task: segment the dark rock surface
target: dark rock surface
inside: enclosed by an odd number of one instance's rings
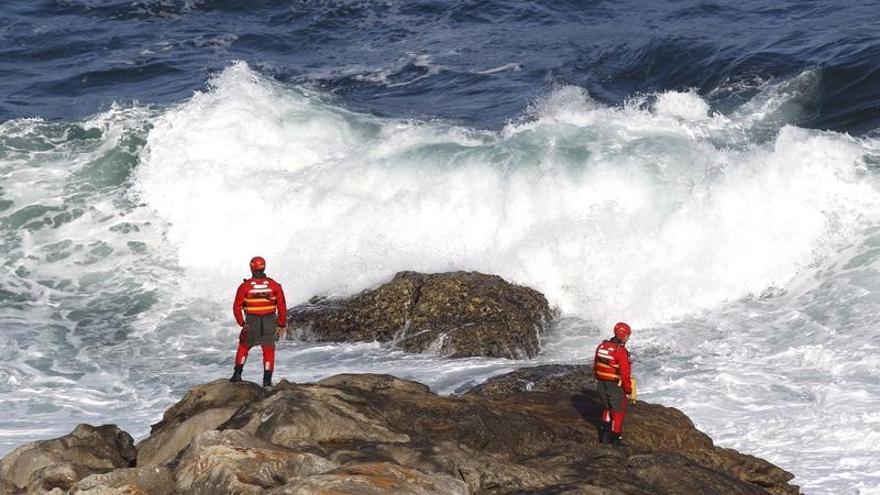
[[[539,350],[539,337],[551,320],[551,314],[546,298],[536,290],[508,283],[498,276],[469,272],[457,272],[437,274],[423,274],[412,272],[400,272],[390,282],[344,300],[313,299],[310,303],[292,308],[289,312],[289,329],[291,337],[305,340],[342,342],[365,341],[394,342],[399,348],[411,352],[433,351],[451,357],[477,356],[500,357],[518,359],[535,357]]]
[[[247,383],[232,384],[221,380],[197,387],[169,411],[143,445],[152,445],[152,438],[214,410],[236,409],[222,424],[199,423],[186,433],[192,435],[186,448],[156,465],[130,467],[122,464],[135,457],[131,449],[102,449],[101,474],[70,471],[70,483],[53,493],[110,494],[134,493],[183,494],[239,493],[244,494],[612,494],[798,494],[797,487],[787,484],[794,476],[766,461],[728,449],[719,448],[679,410],[642,402],[632,404],[625,428],[625,448],[614,448],[597,443],[598,404],[591,377],[582,366],[551,365],[520,370],[492,380],[462,395],[449,397],[434,394],[424,385],[386,375],[360,374],[337,375],[313,384],[294,384],[282,380],[275,388],[264,392]],[[15,485],[37,494],[46,483],[46,462],[31,463],[28,469],[16,471],[9,468],[22,460],[22,454],[51,442],[57,459],[71,459],[79,447],[57,439],[21,447],[0,462],[0,486]]]
[[[578,394],[588,390],[596,391],[596,383],[591,366],[583,365],[543,365],[534,367],[522,368],[514,371],[491,379],[466,391],[464,395],[477,395],[485,397],[504,397],[523,392],[550,392]]]
[[[308,477],[297,483],[266,492],[275,495],[287,494],[294,495],[458,495],[467,495],[468,491],[464,483],[448,475],[435,473],[431,474],[392,463],[384,462],[362,463],[344,467],[319,475]]]

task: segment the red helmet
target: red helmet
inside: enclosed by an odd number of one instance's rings
[[[255,256],[250,261],[250,268],[252,273],[260,272],[265,271],[266,263],[265,259],[259,256]]]
[[[631,329],[629,325],[623,322],[618,322],[614,327],[613,331],[616,338],[623,341],[627,340],[631,333]]]

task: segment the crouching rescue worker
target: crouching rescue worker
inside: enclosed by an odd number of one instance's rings
[[[631,333],[631,328],[626,323],[618,322],[614,327],[613,331],[614,335],[611,339],[603,341],[596,349],[594,363],[594,374],[597,380],[597,387],[603,409],[600,426],[600,443],[609,443],[615,446],[621,446],[622,428],[628,399],[633,393],[633,387],[629,354],[625,345]]]
[[[263,387],[271,387],[275,361],[275,342],[286,331],[286,302],[282,286],[265,275],[266,261],[258,256],[251,259],[250,266],[252,277],[244,280],[237,290],[233,306],[234,317],[241,328],[238,347],[235,358],[234,373],[229,381],[236,382],[242,381],[242,371],[250,349],[257,344],[261,344],[263,359]]]

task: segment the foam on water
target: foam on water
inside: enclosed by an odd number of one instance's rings
[[[598,106],[578,88],[564,87],[536,106],[533,117],[497,132],[475,131],[440,123],[385,120],[344,111],[313,94],[280,88],[238,64],[214,79],[212,90],[167,113],[150,133],[143,163],[136,171],[138,195],[169,222],[168,233],[192,282],[220,302],[228,298],[226,286],[241,272],[242,260],[259,251],[269,258],[272,273],[288,283],[294,301],[319,293],[349,293],[379,282],[397,270],[472,269],[496,273],[540,289],[562,310],[607,324],[624,316],[641,326],[663,322],[773,287],[782,287],[857,235],[878,203],[877,190],[864,180],[863,146],[849,137],[784,126],[767,146],[726,147],[714,145],[739,124],[721,116],[709,116],[707,104],[691,93],[661,94],[651,110],[638,106],[620,109]]]
[[[611,322],[624,318],[637,326],[632,348],[644,397],[681,408],[722,445],[761,455],[796,473],[810,494],[876,487],[878,425],[880,326],[878,271],[880,198],[872,167],[880,142],[790,126],[799,110],[791,99],[810,90],[815,74],[770,84],[737,110],[721,114],[693,91],[640,96],[621,107],[602,106],[577,87],[557,87],[520,119],[497,131],[476,130],[443,122],[388,119],[348,111],[324,95],[280,85],[237,63],[216,76],[205,90],[172,109],[116,108],[85,123],[67,125],[21,120],[0,126],[0,241],[4,246],[0,345],[8,359],[0,364],[0,401],[13,419],[0,433],[0,448],[68,432],[77,422],[116,422],[138,438],[187,387],[227,374],[234,343],[229,302],[249,258],[258,252],[269,259],[269,273],[283,283],[292,304],[316,294],[349,294],[388,279],[398,270],[441,271],[462,269],[492,272],[543,291],[564,316],[546,339],[540,362],[586,362]],[[309,381],[340,372],[383,372],[419,380],[446,394],[527,363],[485,359],[444,360],[432,355],[408,355],[374,343],[330,345],[284,343],[279,352],[279,374],[292,380]]]
[[[0,368],[0,402],[8,417],[0,433],[0,445],[4,452],[28,438],[44,438],[69,431],[77,422],[101,423],[122,420],[153,420],[158,401],[166,404],[167,400],[129,379],[138,363],[113,354],[113,348],[137,346],[139,342],[129,340],[137,314],[150,310],[169,277],[160,232],[153,228],[156,219],[150,212],[129,202],[124,196],[124,188],[137,159],[152,112],[142,108],[114,109],[80,124],[49,123],[37,119],[6,122],[0,126],[0,181],[4,216],[0,220],[0,242],[3,248],[0,316],[4,361]]]

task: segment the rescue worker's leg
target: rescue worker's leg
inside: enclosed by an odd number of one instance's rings
[[[600,417],[599,440],[601,444],[607,444],[611,442],[610,436],[611,432],[611,424],[612,418],[611,407],[606,386],[610,386],[610,382],[600,381],[597,384],[597,389],[603,409]]]
[[[260,317],[252,315],[246,315],[245,321],[247,330],[239,334],[239,342],[235,358],[234,373],[230,380],[232,382],[238,382],[242,380],[242,376],[243,368],[248,356],[249,350],[260,341],[260,333],[259,329],[260,321]]]
[[[234,372],[231,378],[230,377],[230,382],[238,382],[242,381],[242,379],[243,365],[237,365],[237,363],[234,367]],[[238,357],[236,357],[236,364],[238,361]]]
[[[597,384],[597,390],[602,401],[603,409],[601,418],[602,422],[600,429],[602,436],[601,443],[609,443],[616,446],[621,446],[622,423],[625,411],[625,405],[626,397],[621,387],[611,382],[605,381],[599,381]]]
[[[622,427],[626,412],[627,402],[627,398],[622,388],[614,386],[620,397],[613,397],[612,405],[615,406],[611,413],[611,443],[615,446],[622,446]],[[613,396],[617,394],[609,394]]]
[[[275,359],[275,345],[277,338],[275,331],[276,325],[276,318],[275,313],[261,317],[261,326],[262,330],[261,341],[261,345],[263,356],[263,387],[272,387],[272,375],[274,371]]]
[[[243,366],[247,359],[250,348],[247,344],[248,331],[246,327],[241,330],[239,337],[239,342],[235,357],[234,368],[234,372],[230,380],[232,382],[240,382],[242,379]]]

